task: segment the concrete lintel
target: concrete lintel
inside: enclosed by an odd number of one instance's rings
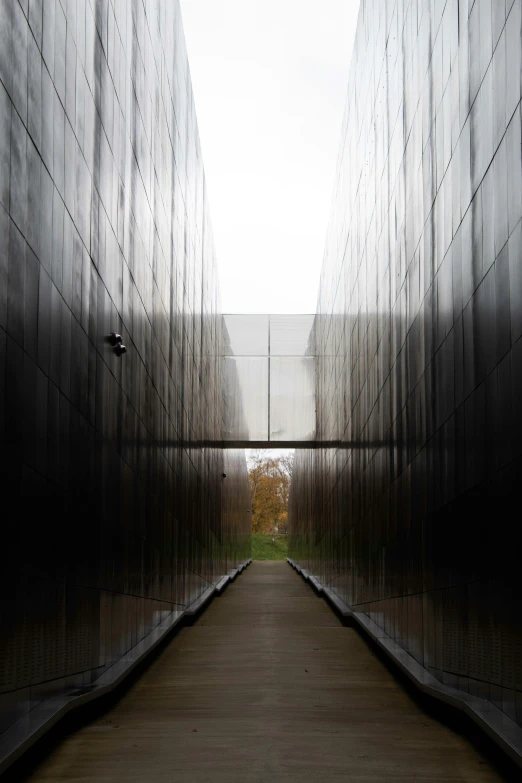
[[[298,441],[294,440],[288,441],[273,441],[268,440],[250,440],[220,441],[218,446],[227,449],[297,449],[310,449],[317,448],[321,446],[317,441]]]

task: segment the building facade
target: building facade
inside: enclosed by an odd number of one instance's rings
[[[489,700],[515,721],[522,724],[522,646],[518,503],[522,471],[522,307],[521,0],[463,0],[380,3],[362,0],[354,52],[314,332],[317,361],[317,439],[322,448],[297,451],[290,501],[291,557],[327,585],[347,604],[364,613],[442,683]]]
[[[0,733],[53,697],[86,691],[173,613],[183,610],[232,568],[250,557],[250,499],[244,453],[220,448],[226,403],[222,383],[224,327],[220,310],[214,250],[194,104],[178,2],[111,0],[46,1],[0,2],[0,425],[3,436],[0,688]]]

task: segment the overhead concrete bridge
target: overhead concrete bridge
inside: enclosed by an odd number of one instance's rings
[[[13,781],[457,781],[520,780],[522,761],[522,635],[519,502],[522,471],[522,267],[521,0],[361,1],[317,311],[306,315],[223,315],[218,308],[217,270],[190,76],[178,0],[1,0],[0,7],[0,428],[2,435],[2,530],[0,680],[0,774]],[[289,562],[251,562],[251,503],[244,448],[296,448],[289,511]]]

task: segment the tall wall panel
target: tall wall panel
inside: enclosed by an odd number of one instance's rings
[[[297,452],[291,498],[291,557],[331,587],[347,603],[366,613],[441,682],[490,700],[513,719],[522,724],[522,650],[519,513],[522,472],[522,287],[521,0],[362,1],[360,11],[314,330],[317,356],[317,438],[325,448]]]
[[[250,499],[244,454],[220,449],[225,411],[223,384],[223,323],[219,308],[215,258],[195,112],[178,1],[153,0],[1,0],[0,5],[0,430],[2,434],[2,491],[0,693],[0,733],[49,697],[88,686],[141,640],[165,617],[189,604],[232,567],[250,557]],[[127,352],[118,358],[106,336],[121,333]]]

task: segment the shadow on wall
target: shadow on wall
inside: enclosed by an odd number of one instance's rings
[[[522,726],[522,598],[519,575],[520,533],[516,519],[522,476],[522,277],[520,259],[522,254],[521,63],[521,3],[496,4],[379,5],[362,1],[354,51],[332,219],[327,242],[314,335],[317,364],[317,441],[334,447],[297,451],[290,498],[290,556],[348,603],[371,618],[442,683],[489,700]]]
[[[223,389],[223,321],[219,309],[216,266],[195,113],[178,2],[133,3],[90,3],[31,3],[27,18],[19,3],[0,3],[0,265],[7,287],[0,299],[0,366],[7,383],[0,388],[0,422],[6,459],[2,482],[4,521],[1,603],[3,630],[0,652],[0,733],[53,696],[87,688],[166,618],[194,601],[230,569],[250,556],[250,502],[244,453],[220,448],[226,407]],[[112,331],[121,335],[128,352],[119,358],[106,338]]]

